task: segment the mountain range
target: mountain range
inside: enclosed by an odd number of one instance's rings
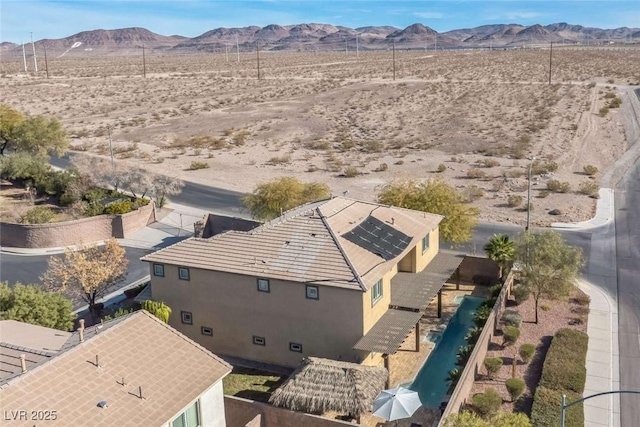
[[[62,39],[43,39],[36,42],[37,49],[45,48],[59,57],[66,54],[75,55],[96,51],[114,53],[125,53],[138,50],[143,46],[151,50],[181,53],[200,51],[211,52],[239,47],[241,51],[254,50],[257,42],[262,50],[317,51],[354,49],[369,50],[379,50],[390,49],[393,44],[402,49],[478,47],[500,47],[509,48],[543,44],[551,42],[571,44],[607,44],[613,42],[627,43],[640,41],[640,28],[628,28],[604,29],[561,23],[525,26],[517,24],[496,24],[464,29],[458,29],[440,33],[418,22],[403,29],[390,26],[372,26],[352,28],[328,24],[306,23],[282,26],[273,23],[264,27],[252,26],[237,28],[217,28],[192,38],[177,35],[167,36],[157,34],[143,28],[129,28],[110,30],[101,29],[81,32]],[[21,46],[4,41],[0,46],[0,51],[5,55],[22,53]]]

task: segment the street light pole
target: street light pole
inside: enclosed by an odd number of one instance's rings
[[[530,227],[530,215],[531,201],[530,203],[531,195],[531,179],[532,167],[534,160],[535,162],[535,157],[532,157],[528,170],[528,187],[527,208],[527,221],[526,225],[525,232],[528,232]]]
[[[639,391],[631,390],[618,390],[612,391],[599,393],[582,398],[574,401],[566,405],[566,395],[562,393],[561,414],[561,427],[565,427],[565,413],[568,408],[574,405],[582,402],[588,399],[604,395],[615,394],[640,394],[640,389]]]

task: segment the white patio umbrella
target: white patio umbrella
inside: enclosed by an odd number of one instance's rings
[[[417,392],[401,387],[382,391],[374,400],[372,409],[373,415],[383,418],[388,421],[392,421],[411,417],[422,405]]]

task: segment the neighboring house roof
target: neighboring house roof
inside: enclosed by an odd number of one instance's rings
[[[183,241],[143,257],[143,261],[154,262],[261,277],[351,288],[365,290],[371,286],[428,233],[436,228],[441,220],[442,216],[416,211],[337,197],[332,199],[308,204],[287,212],[282,216],[250,231],[231,231],[206,239],[194,238]],[[391,229],[410,237],[410,242],[395,258],[389,259],[343,237],[370,218],[383,223]]]
[[[203,229],[202,238],[209,238],[216,235],[230,230],[243,231],[249,231],[262,224],[260,222],[236,217],[213,214],[208,214]]]
[[[0,383],[22,373],[20,356],[24,354],[27,369],[55,355],[63,346],[72,334],[71,333],[13,320],[2,320],[0,324]]]
[[[84,342],[80,342],[78,332],[71,335],[59,353],[0,386],[0,400],[6,408],[33,408],[57,411],[57,422],[61,425],[114,426],[163,426],[232,370],[229,365],[210,352],[145,311],[141,310],[106,323],[100,327],[90,327],[85,330]],[[5,421],[5,425],[23,425],[24,421]],[[97,406],[102,401],[106,402],[106,408]],[[140,387],[143,398],[139,398]]]
[[[384,389],[389,372],[384,367],[363,365],[327,359],[308,357],[302,363],[280,387],[274,391],[269,400],[274,406],[286,408],[291,410],[317,414],[333,411],[343,414],[358,415],[369,411],[376,396]]]

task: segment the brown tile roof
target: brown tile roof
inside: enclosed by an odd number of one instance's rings
[[[63,426],[162,426],[228,373],[232,368],[216,356],[145,311],[139,311],[104,324],[103,329],[87,328],[86,340],[80,344],[76,333],[67,341],[67,350],[3,385],[0,391],[0,400],[6,408],[57,410],[57,424]],[[4,421],[3,426],[25,425],[23,421]],[[106,401],[107,408],[97,406],[100,401]],[[140,385],[144,399],[137,397]],[[99,368],[94,364],[99,355]]]
[[[426,213],[337,197],[329,200],[309,204],[285,213],[282,217],[247,232],[231,231],[206,239],[191,238],[143,257],[143,261],[162,263],[255,276],[317,284],[364,289],[372,285],[429,232],[437,227],[442,217]],[[370,215],[413,238],[408,249],[395,259],[387,261],[340,236],[366,219]]]

